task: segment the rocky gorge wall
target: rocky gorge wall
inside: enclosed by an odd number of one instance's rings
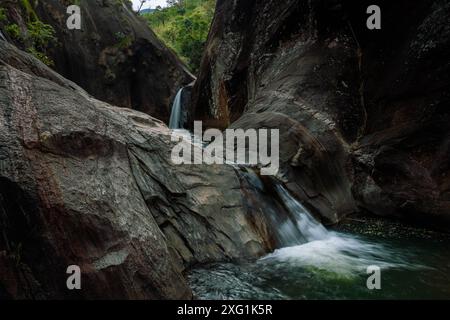
[[[449,107],[449,88],[450,2],[437,0],[405,1],[378,1],[382,14],[382,30],[369,30],[366,25],[368,1],[322,0],[305,1],[219,0],[193,96],[191,118],[204,121],[206,127],[227,128],[267,128],[280,129],[280,139],[282,170],[278,176],[297,197],[326,222],[335,223],[348,214],[362,210],[385,216],[395,216],[449,230],[450,220],[449,158],[450,154]]]
[[[289,215],[270,188],[271,180],[261,183],[252,172],[242,172],[230,166],[175,166],[170,160],[173,144],[170,130],[159,120],[138,111],[119,107],[149,104],[145,111],[165,119],[159,106],[168,112],[168,103],[180,84],[193,79],[174,58],[120,1],[83,1],[88,33],[71,34],[55,27],[61,47],[49,48],[59,74],[29,54],[0,39],[0,299],[192,299],[192,294],[183,273],[194,264],[256,258],[278,247],[273,229]],[[204,120],[205,127],[230,128],[272,128],[281,130],[281,170],[278,177],[292,194],[326,222],[335,223],[348,214],[361,210],[418,221],[448,230],[450,214],[448,166],[450,139],[448,122],[449,84],[449,2],[423,0],[413,7],[406,1],[380,2],[383,12],[383,30],[369,32],[365,27],[367,2],[309,0],[305,1],[219,0],[199,77],[192,94],[191,120]],[[55,26],[65,23],[65,15],[58,16],[63,1],[38,1],[36,11],[40,18]],[[66,285],[68,265],[81,266],[83,291],[69,291]],[[112,35],[123,29],[126,20],[137,38],[120,50]],[[139,74],[137,92],[129,93],[131,74]],[[121,103],[132,96],[143,103]],[[116,76],[103,83],[108,69]],[[117,103],[118,107],[95,98]]]
[[[8,39],[23,49],[30,45],[24,39],[28,33],[27,24],[36,18],[54,28],[56,40],[44,46],[46,53],[53,63],[52,68],[66,78],[76,83],[96,98],[117,106],[130,108],[147,113],[165,122],[169,120],[172,101],[179,88],[192,82],[194,78],[178,57],[160,41],[148,26],[146,21],[134,13],[128,0],[104,0],[100,1],[82,0],[78,2],[81,9],[81,30],[69,30],[66,25],[68,17],[67,9],[74,1],[46,0],[32,1],[0,0],[0,8],[5,8],[9,24],[17,24],[21,34],[17,37],[13,37],[4,32]],[[29,4],[27,10],[24,2]]]
[[[95,99],[78,86],[53,71],[36,59],[4,41],[0,42],[0,299],[189,299],[193,296],[182,273],[193,264],[258,257],[274,248],[274,241],[270,239],[261,207],[268,207],[262,200],[248,205],[251,197],[244,197],[247,189],[233,168],[228,166],[174,166],[170,158],[173,145],[170,130],[160,121],[137,111],[113,106]],[[68,291],[66,269],[71,265],[80,266],[82,274],[82,290]]]

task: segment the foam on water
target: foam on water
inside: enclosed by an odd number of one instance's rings
[[[449,285],[450,279],[445,270],[450,270],[449,257],[445,243],[436,249],[434,243],[432,248],[439,250],[439,254],[432,254],[426,244],[411,246],[369,237],[329,231],[318,221],[281,185],[275,185],[275,191],[290,215],[287,219],[278,212],[265,210],[276,236],[282,248],[254,262],[217,264],[193,269],[189,276],[190,283],[196,295],[203,299],[359,299],[385,298],[390,299],[409,298],[449,297],[450,293]],[[368,277],[367,270],[368,266],[378,266],[382,272],[382,290],[368,290],[366,283]],[[262,188],[257,176],[250,175],[246,177],[256,189]]]
[[[324,226],[315,219],[308,211],[305,207],[294,198],[290,194],[284,187],[280,185],[276,185],[275,189],[277,193],[283,202],[285,206],[291,214],[299,230],[303,236],[308,241],[312,241],[316,240],[325,239],[329,237],[329,233]]]
[[[375,265],[383,269],[390,268],[420,268],[421,266],[407,262],[407,257],[396,254],[393,250],[386,246],[380,244],[368,242],[357,237],[329,231],[309,213],[307,209],[293,197],[290,194],[283,186],[277,184],[276,189],[277,193],[286,207],[292,215],[300,232],[307,242],[299,245],[282,248],[260,260],[269,263],[287,263],[296,266],[311,266],[349,276],[354,275],[358,272],[364,272],[368,266]]]
[[[337,233],[329,236],[327,239],[312,241],[302,245],[285,248],[277,250],[273,253],[261,259],[264,263],[277,264],[287,264],[293,267],[315,267],[350,277],[365,271],[368,266],[375,265],[386,271],[387,268],[418,269],[422,266],[408,262],[407,256],[400,255],[389,248],[380,244],[376,244],[365,242],[356,238]]]

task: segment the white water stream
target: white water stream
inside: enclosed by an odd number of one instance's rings
[[[181,88],[178,92],[174,100],[172,108],[169,126],[170,129],[181,129],[183,128],[182,117],[182,97],[183,89],[185,88]]]

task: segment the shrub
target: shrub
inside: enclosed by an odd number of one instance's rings
[[[185,61],[193,72],[197,72],[199,68],[204,47],[206,43],[210,25],[214,14],[215,0],[168,0],[169,7],[165,8],[158,8],[152,13],[144,15],[150,26],[161,39],[180,56],[181,59]]]
[[[55,35],[55,31],[53,27],[40,21],[41,20],[37,20],[27,24],[28,32],[28,36],[33,43],[34,47],[43,49],[56,40]]]
[[[22,39],[21,32],[21,31],[18,25],[14,23],[15,24],[10,24],[5,27],[5,30],[12,39],[22,40],[20,39]]]
[[[6,21],[7,19],[6,13],[4,8],[0,8],[0,23]]]
[[[42,62],[48,66],[54,66],[54,61],[46,55],[43,53],[37,50],[33,47],[29,47],[27,50],[27,52],[34,56],[34,57],[38,59]]]

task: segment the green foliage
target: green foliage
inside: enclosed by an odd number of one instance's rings
[[[5,30],[12,39],[20,40],[22,38],[21,36],[21,32],[19,27],[17,24],[13,23],[14,24],[10,24],[5,27]]]
[[[54,28],[50,25],[46,24],[39,20],[35,20],[27,24],[27,38],[31,45],[27,48],[27,52],[28,52],[40,60],[44,63],[49,66],[53,66],[54,63],[45,53],[47,49],[50,44],[56,43],[57,40],[55,36],[55,32]]]
[[[56,40],[55,35],[55,31],[53,27],[39,20],[27,23],[28,32],[28,36],[32,41],[34,46],[41,49],[45,49],[48,45]]]
[[[40,21],[34,9],[37,4],[37,0],[21,0],[20,3],[22,8],[23,20],[28,21],[26,25],[21,28],[18,24],[15,23],[5,24],[8,23],[8,18],[6,14],[6,10],[4,8],[0,8],[0,22],[4,27],[4,31],[8,34],[11,39],[15,40],[16,45],[17,45],[40,60],[48,66],[53,66],[54,62],[46,54],[48,47],[56,42],[55,31],[53,27]]]
[[[32,55],[36,58],[40,60],[45,64],[48,66],[54,66],[54,61],[46,55],[43,53],[37,50],[33,47],[29,47],[26,51]]]
[[[115,35],[116,39],[118,40],[117,47],[117,48],[121,49],[125,49],[131,46],[133,42],[134,38],[130,35],[128,35],[128,36],[121,32],[117,32]]]
[[[36,5],[35,0],[32,5],[30,2],[30,0],[22,0],[21,3],[23,8],[25,9],[28,19],[31,20],[36,21],[34,20],[39,20],[37,15],[34,9],[35,4]]]
[[[186,62],[193,72],[197,72],[199,68],[203,51],[207,38],[215,7],[215,0],[168,0],[169,7],[165,8],[158,8],[152,13],[144,15],[150,26],[160,38],[182,58]]]
[[[4,8],[0,8],[0,23],[6,21],[7,19],[6,13]]]

